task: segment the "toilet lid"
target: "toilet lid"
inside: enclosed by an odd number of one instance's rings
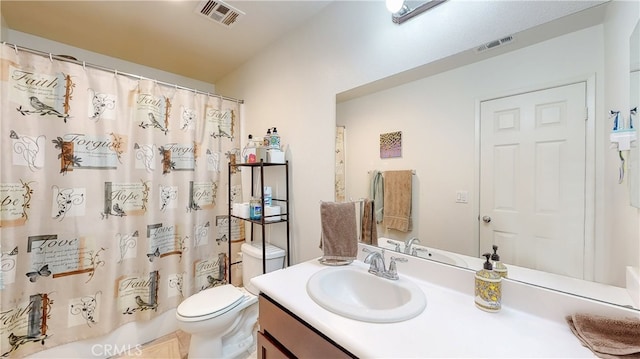
[[[234,286],[230,284],[220,286],[211,288],[199,292],[189,297],[180,304],[177,309],[177,313],[181,316],[186,317],[198,317],[212,314],[221,311],[225,311],[229,308],[233,308],[243,300],[244,294]]]

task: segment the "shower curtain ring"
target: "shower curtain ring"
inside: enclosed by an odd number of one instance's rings
[[[53,62],[52,53],[49,53],[49,57],[51,62]]]
[[[82,62],[83,70],[87,71],[86,70],[86,62],[84,61]]]
[[[18,49],[16,44],[14,44],[14,49],[17,56],[18,54]]]

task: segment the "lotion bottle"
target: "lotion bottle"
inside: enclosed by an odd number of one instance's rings
[[[483,265],[483,269],[477,271],[475,275],[475,305],[480,309],[489,312],[498,312],[501,308],[501,283],[502,277],[495,272],[490,261],[491,254],[489,253],[482,254],[486,259]]]
[[[270,148],[280,150],[280,137],[277,131],[277,129],[278,128],[274,127],[270,138]]]
[[[503,278],[506,278],[508,273],[507,267],[500,261],[500,257],[497,253],[498,248],[497,244],[492,246],[493,250],[493,254],[491,256],[491,261],[493,268],[493,270]]]
[[[269,148],[271,143],[271,128],[268,128],[266,135],[264,137],[263,141],[263,145],[265,148]]]

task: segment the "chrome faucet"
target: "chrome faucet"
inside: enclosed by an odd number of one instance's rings
[[[420,243],[420,241],[417,237],[413,237],[411,238],[406,240],[405,243],[404,253],[407,254],[411,253],[411,247],[415,242]]]
[[[384,249],[380,252],[370,250],[364,247],[362,251],[370,253],[365,257],[364,262],[366,264],[371,264],[368,271],[371,273],[379,276],[386,271],[384,259]]]
[[[397,270],[396,262],[407,262],[409,261],[405,258],[390,257],[389,269],[387,271],[385,266],[384,257],[384,249],[381,250],[381,252],[372,251],[364,247],[362,251],[370,253],[364,258],[364,263],[370,264],[369,272],[377,276],[392,280],[398,280],[399,278]]]

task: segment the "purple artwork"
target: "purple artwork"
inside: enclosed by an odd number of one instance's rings
[[[402,156],[402,134],[401,130],[396,132],[386,133],[380,135],[380,158],[393,158]]]

